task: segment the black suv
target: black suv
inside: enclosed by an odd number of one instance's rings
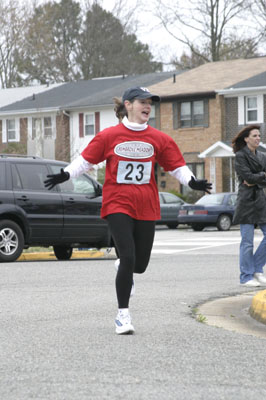
[[[100,184],[86,174],[58,185],[51,190],[44,187],[44,181],[48,174],[59,173],[67,164],[63,162],[44,159],[36,157],[19,156],[0,154],[0,262],[15,261],[21,254],[24,248],[39,246],[45,247],[52,246],[56,257],[61,260],[65,260],[71,257],[73,248],[95,248],[112,247],[111,236],[106,221],[100,218],[100,212],[102,201],[102,189]]]

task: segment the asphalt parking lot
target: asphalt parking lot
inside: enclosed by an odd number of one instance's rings
[[[264,351],[265,339],[252,333],[211,325],[200,307],[204,304],[226,298],[250,297],[258,291],[239,287],[238,255],[239,231],[220,232],[213,230],[195,232],[184,229],[170,230],[163,228],[157,229],[154,247],[149,267],[145,274],[135,277],[136,293],[129,304],[136,332],[133,336],[115,336],[114,321],[116,312],[114,255],[110,254],[104,258],[84,258],[67,261],[45,260],[20,261],[12,264],[1,264],[0,318],[1,328],[1,377],[0,396],[2,400],[17,399],[79,399],[207,399],[264,399],[266,394]],[[265,329],[264,325],[254,320],[255,324]],[[230,310],[232,320],[238,318]],[[246,319],[252,320],[243,308]]]

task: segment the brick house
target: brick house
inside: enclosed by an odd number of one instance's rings
[[[266,63],[266,57],[252,59],[225,61],[205,64],[180,75],[154,85],[148,89],[161,96],[160,114],[157,119],[159,123],[158,128],[172,136],[179,146],[188,165],[199,179],[204,176],[213,183],[213,191],[218,192],[234,190],[234,186],[231,142],[232,138],[242,126],[251,121],[243,118],[247,103],[246,96],[249,92],[258,94],[258,121],[262,126],[262,141],[266,142],[264,121],[265,117],[262,112],[265,108],[265,92],[266,81],[258,83],[255,89],[250,87],[243,90],[241,82],[245,81],[245,85],[253,85],[256,74],[261,80],[265,79]],[[176,189],[186,195],[187,188],[178,186],[175,179],[165,173],[162,169],[158,167],[157,176],[159,189]]]
[[[114,113],[114,107],[113,98],[121,96],[128,87],[137,86],[149,86],[169,78],[174,73],[170,72],[162,72],[131,76],[124,76],[94,79],[86,81],[71,82],[63,84],[40,93],[35,93],[35,87],[31,88],[31,95],[0,108],[0,152],[8,152],[39,156],[52,159],[72,161],[89,142],[97,132],[109,126],[117,124],[118,121]],[[9,89],[0,91],[0,101],[7,94]],[[155,123],[154,118],[155,110],[154,108],[151,123]]]
[[[261,143],[258,150],[266,152],[266,127],[265,123],[266,113],[266,71],[247,79],[239,82],[223,90],[219,90],[217,94],[224,96],[224,104],[225,108],[224,121],[224,142],[217,142],[198,156],[201,158],[209,157],[214,169],[215,169],[214,158],[221,158],[223,174],[222,177],[223,180],[222,185],[224,191],[233,191],[237,189],[237,180],[234,171],[234,156],[231,145],[233,137],[245,126],[251,124],[256,124],[260,125],[261,137]]]
[[[225,61],[206,64],[194,69],[177,74],[172,72],[157,73],[135,76],[106,78],[66,83],[41,93],[32,95],[22,100],[0,108],[0,152],[6,151],[13,146],[22,153],[30,155],[37,155],[48,158],[70,161],[82,150],[98,131],[117,123],[113,110],[113,97],[120,97],[126,88],[134,86],[147,86],[152,92],[161,95],[161,104],[153,106],[150,124],[172,136],[179,146],[188,165],[198,178],[205,177],[213,183],[213,191],[217,192],[234,190],[233,157],[231,146],[232,138],[243,124],[247,124],[251,120],[243,118],[244,113],[249,112],[254,114],[254,109],[250,108],[254,102],[249,95],[257,93],[258,116],[262,129],[262,142],[266,142],[265,133],[265,88],[266,56],[252,59]],[[177,190],[184,194],[191,193],[186,187],[180,187],[177,181],[157,166],[156,174],[159,190]],[[257,82],[255,86],[253,79]]]

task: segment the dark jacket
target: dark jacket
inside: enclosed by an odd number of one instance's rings
[[[239,183],[238,193],[235,211],[233,221],[236,224],[259,224],[266,223],[266,197],[263,188],[266,188],[266,178],[265,174],[266,170],[266,154],[256,151],[256,154],[252,153],[246,145],[245,147],[236,153],[235,160],[235,169],[238,177]],[[254,186],[248,186],[243,183],[244,180],[250,184],[254,184]]]

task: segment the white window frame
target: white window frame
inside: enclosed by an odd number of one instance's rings
[[[95,113],[84,113],[84,137],[90,136],[94,136],[95,134]],[[86,133],[86,126],[93,126],[93,133]],[[87,118],[91,117],[93,121],[93,124],[86,124],[86,120]]]
[[[258,121],[258,100],[257,96],[246,96],[245,99],[245,119],[247,123],[257,123]],[[249,99],[256,99],[256,107],[248,107]],[[249,119],[249,112],[252,111],[256,111],[256,114],[257,118],[255,119]]]
[[[13,119],[6,119],[6,124],[7,140],[8,142],[12,142],[16,140],[16,120],[12,118]],[[10,125],[12,122],[12,127],[10,127]]]
[[[180,127],[183,128],[188,128],[192,126],[192,101],[182,101],[180,105]],[[189,109],[189,113],[185,114],[183,113],[182,115],[182,108],[186,107],[184,106],[187,105]],[[187,121],[188,123],[185,122]],[[182,107],[183,106],[185,107]]]
[[[36,139],[36,131],[34,136],[34,130],[33,132],[34,126],[34,120],[40,119],[41,121],[41,118],[36,117],[32,117],[31,120],[31,137],[33,140]]]
[[[42,137],[44,139],[51,139],[51,138],[55,139],[56,137],[56,125],[55,116],[51,115],[44,115],[40,116],[33,116],[28,119],[28,134],[31,139],[34,140],[36,139],[36,135],[33,139],[33,120],[36,119],[40,119],[41,121],[41,130],[43,134]],[[50,118],[51,120],[51,125],[52,135],[46,136],[45,135],[44,118]]]
[[[189,128],[200,127],[204,126],[204,121],[205,117],[204,112],[204,100],[202,99],[198,99],[200,100],[196,100],[182,101],[180,107],[180,128],[182,129]],[[195,108],[196,103],[201,103],[203,111],[203,113],[201,114],[196,114],[195,111],[196,106]],[[189,114],[183,114],[183,116],[181,112],[182,110],[182,104],[188,104],[189,106]],[[197,118],[196,120],[195,116],[198,115],[202,116],[202,123],[197,123]],[[182,123],[183,120],[183,125]],[[188,123],[185,122],[187,121]]]
[[[263,123],[264,121],[264,95],[262,94],[248,94],[250,95],[242,96],[238,96],[238,125],[243,125],[251,123]],[[255,121],[248,121],[247,114],[248,109],[247,108],[247,99],[252,97],[256,97],[257,99],[257,120]]]
[[[51,138],[53,137],[53,120],[52,116],[44,116],[42,120],[43,124],[44,139]],[[47,119],[50,118],[51,122],[51,124],[45,126],[45,119]],[[51,132],[51,134],[47,135],[44,133],[48,130],[52,131]]]
[[[20,142],[20,122],[19,118],[7,118],[2,120],[2,141],[3,143]],[[14,120],[15,122],[15,138],[11,139],[8,138],[8,132],[7,125],[9,120]]]

